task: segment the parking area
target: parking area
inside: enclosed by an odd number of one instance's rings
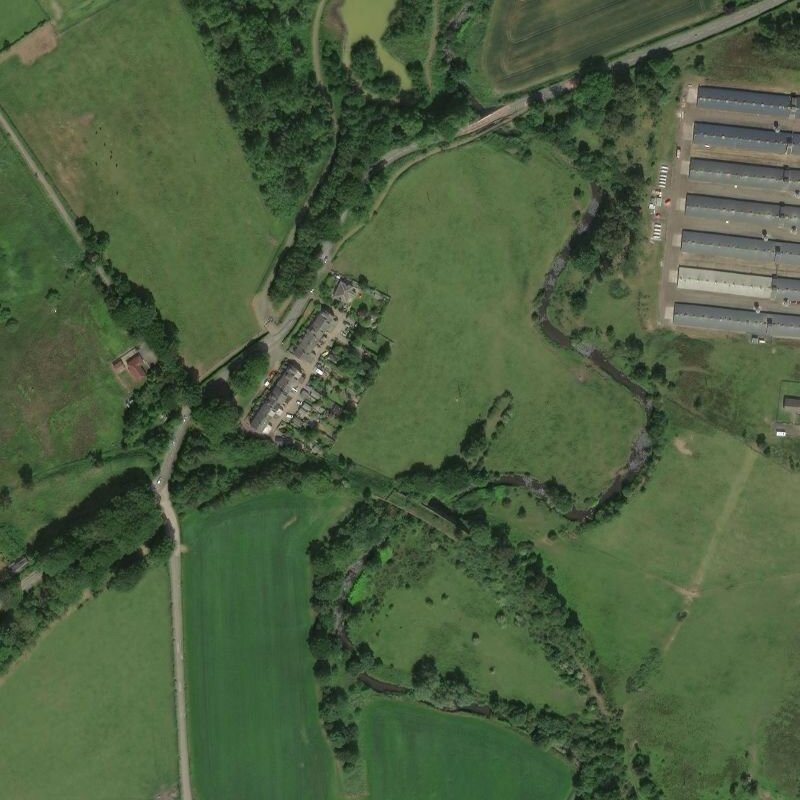
[[[754,343],[772,338],[800,339],[800,121],[798,117],[798,98],[789,92],[761,91],[757,87],[686,85],[680,99],[678,134],[672,163],[660,166],[650,206],[653,217],[651,240],[664,240],[660,297],[660,324],[711,332],[748,334]]]

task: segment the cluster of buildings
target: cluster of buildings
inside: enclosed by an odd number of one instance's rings
[[[381,315],[365,313],[382,309],[386,296],[343,275],[332,275],[321,292],[320,301],[314,303],[300,325],[283,342],[284,356],[277,371],[266,381],[265,390],[255,402],[249,416],[250,429],[279,441],[292,441],[305,445],[315,451],[332,442],[340,426],[339,419],[358,402],[359,394],[338,371],[339,353],[351,350],[356,360],[370,356],[354,344],[353,337],[366,326],[375,327]]]
[[[111,367],[116,377],[125,384],[131,384],[135,387],[143,383],[146,379],[148,370],[152,360],[148,360],[143,353],[141,348],[137,346],[127,350],[112,361]],[[131,388],[129,385],[125,388]]]
[[[678,164],[668,190],[673,200],[667,224],[667,247],[664,257],[663,307],[665,319],[678,327],[749,335],[752,342],[764,342],[769,338],[800,339],[800,147],[800,128],[797,121],[798,99],[794,94],[704,85],[688,88],[681,112],[683,120],[680,141],[676,150]]]

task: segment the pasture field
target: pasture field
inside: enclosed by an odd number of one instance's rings
[[[66,270],[76,262],[80,251],[14,149],[3,135],[0,139],[0,287],[0,373],[4,376],[0,388],[0,484],[17,485],[19,468],[27,462],[37,472],[68,461],[83,458],[90,449],[116,446],[120,433],[124,393],[108,364],[125,343],[110,319],[100,297],[86,274],[67,279]]]
[[[190,20],[179,0],[131,0],[112,3],[61,38],[57,49],[26,68],[15,60],[0,66],[0,93],[5,107],[77,215],[86,213],[97,227],[111,233],[110,255],[116,266],[151,289],[164,316],[178,324],[184,357],[202,372],[260,329],[250,302],[265,277],[271,257],[289,223],[269,215],[213,87],[215,79]]]
[[[146,457],[133,453],[121,452],[105,460],[101,466],[95,467],[86,459],[49,470],[34,476],[34,484],[30,487],[13,491],[11,505],[6,508],[0,508],[0,559],[8,561],[22,555],[26,544],[38,530],[53,520],[64,515],[75,505],[104,482],[130,468],[137,466],[145,468],[151,466]]]
[[[366,640],[384,663],[384,667],[374,669],[373,674],[408,685],[412,666],[417,659],[426,654],[434,654],[441,672],[460,666],[475,688],[486,693],[495,688],[502,696],[526,700],[538,705],[547,704],[561,713],[568,714],[583,707],[584,699],[572,688],[562,682],[537,645],[519,628],[510,623],[501,626],[494,620],[498,606],[490,592],[441,558],[432,561],[421,580],[414,582],[412,589],[392,588],[387,591],[376,617],[371,619],[364,614],[359,615],[350,626],[355,641]],[[479,639],[473,642],[473,634],[478,634]]]
[[[483,65],[488,78],[496,92],[506,93],[545,83],[576,70],[582,60],[590,56],[619,54],[693,24],[712,15],[720,7],[712,0],[667,0],[661,3],[642,3],[631,0],[604,2],[600,0],[576,0],[570,3],[548,0],[533,3],[526,0],[495,0],[484,44]]]
[[[48,18],[37,0],[5,0],[2,6],[2,14],[0,14],[0,50],[4,49],[6,43],[11,44],[36,27]]]
[[[80,798],[84,800],[148,800],[177,784],[177,738],[174,714],[172,651],[167,570],[162,568],[151,570],[134,589],[128,592],[108,591],[61,621],[43,637],[27,659],[22,661],[0,685],[0,714],[5,723],[0,728],[0,773],[3,777],[3,795],[16,800],[51,800],[55,798]]]
[[[195,796],[201,800],[263,796],[266,786],[271,797],[332,799],[337,796],[333,758],[318,719],[312,663],[306,640],[310,619],[308,607],[310,572],[305,550],[309,540],[323,533],[345,511],[342,495],[307,496],[276,489],[253,499],[209,513],[195,513],[185,521],[185,540],[188,547],[184,570],[184,584],[191,763]]]
[[[570,234],[573,187],[580,181],[549,148],[540,145],[527,165],[484,145],[474,145],[430,158],[401,177],[373,221],[344,247],[335,265],[347,273],[363,274],[391,296],[381,328],[392,341],[392,353],[360,405],[355,423],[342,431],[335,447],[361,463],[385,473],[395,473],[418,461],[438,464],[444,456],[455,453],[468,425],[487,413],[494,398],[508,388],[513,394],[513,415],[491,447],[486,465],[493,469],[527,471],[544,478],[556,475],[582,498],[600,492],[627,458],[629,443],[643,423],[643,413],[627,393],[604,376],[586,367],[577,355],[549,344],[530,320],[532,301],[553,258]]]
[[[555,578],[591,638],[603,666],[613,698],[626,707],[626,734],[653,756],[655,777],[670,799],[721,797],[744,769],[754,773],[763,787],[788,793],[796,791],[797,738],[791,731],[798,714],[798,682],[792,666],[800,655],[800,623],[794,611],[800,583],[800,539],[795,522],[800,508],[795,476],[728,435],[709,428],[671,406],[672,438],[645,492],[632,498],[620,516],[583,532],[575,541],[561,540],[542,550],[545,558],[555,566]],[[626,687],[626,679],[639,673],[640,684]],[[680,611],[689,612],[682,622],[676,618]]]
[[[360,722],[362,750],[366,757],[370,797],[382,800],[480,800],[491,797],[507,800],[565,800],[571,792],[570,770],[567,763],[534,746],[522,736],[489,721],[442,713],[423,706],[383,699],[374,701],[364,711]]]
[[[389,16],[397,0],[344,0],[339,13],[346,29],[346,36],[343,57],[344,63],[349,64],[351,45],[366,36],[375,42],[378,55],[385,70],[393,71],[400,77],[402,88],[409,88],[411,84],[403,62],[387,49],[381,38],[386,29]]]

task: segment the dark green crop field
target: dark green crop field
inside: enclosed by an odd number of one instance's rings
[[[490,797],[505,800],[566,800],[571,790],[570,767],[556,757],[536,748],[523,737],[493,723],[473,718],[446,715],[425,707],[408,705],[401,702],[383,700],[374,702],[364,711],[362,744],[366,753],[370,799],[381,800],[485,800]]]
[[[692,24],[709,15],[716,6],[713,0],[666,0],[660,3],[642,3],[635,0],[580,0],[568,3],[552,0],[537,2],[522,0],[495,0],[484,46],[484,65],[490,81],[497,92],[509,92],[540,84],[574,70],[584,58],[594,55],[612,55],[645,43],[675,30]]]
[[[195,796],[201,800],[269,797],[322,799],[336,797],[333,760],[317,716],[311,653],[307,648],[309,571],[305,549],[310,539],[323,533],[335,520],[343,502],[340,496],[309,497],[277,489],[249,501],[208,514],[197,514],[187,520],[184,583],[191,761]]]

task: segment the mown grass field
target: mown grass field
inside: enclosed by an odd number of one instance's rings
[[[86,275],[67,280],[65,272],[79,256],[78,248],[6,137],[0,137],[0,296],[0,306],[4,309],[0,324],[0,408],[0,484],[17,485],[19,468],[27,463],[36,471],[84,457],[89,449],[113,447],[119,440],[124,393],[108,365],[124,341],[108,316],[100,296]]]
[[[184,567],[184,585],[191,762],[195,797],[201,799],[273,797],[330,799],[337,796],[333,757],[318,721],[311,655],[305,642],[310,620],[308,605],[310,574],[305,549],[310,539],[322,534],[344,510],[342,496],[307,496],[276,489],[254,499],[210,513],[191,515],[185,523],[185,540],[189,550]]]
[[[183,353],[199,370],[210,366],[260,329],[249,302],[260,285],[286,224],[268,214],[214,89],[215,78],[189,18],[179,0],[134,0],[112,3],[61,38],[57,49],[26,68],[15,60],[0,66],[0,93],[8,112],[77,214],[86,214],[112,237],[110,254],[116,266],[152,290],[163,314],[179,326]]]
[[[360,404],[356,422],[341,433],[336,447],[362,464],[392,474],[419,460],[437,464],[445,456],[456,452],[467,426],[488,411],[494,398],[508,388],[513,394],[513,416],[490,450],[487,465],[496,470],[527,470],[540,477],[558,476],[582,497],[601,491],[625,460],[630,443],[644,416],[627,392],[587,367],[577,355],[547,343],[530,319],[532,301],[554,256],[570,235],[576,178],[549,148],[539,147],[526,165],[485,146],[477,145],[433,157],[402,176],[373,221],[344,248],[335,265],[347,273],[362,273],[392,296],[381,326],[392,342],[392,354]]]
[[[4,0],[0,17],[0,51],[6,43],[11,44],[33,29],[46,19],[47,17],[37,0]]]
[[[21,663],[0,686],[0,769],[3,796],[20,800],[52,800],[56,798],[90,800],[152,800],[160,791],[172,789],[177,783],[177,740],[174,711],[172,651],[167,570],[163,568],[150,572],[132,592],[109,591],[58,623],[40,642],[29,658]]]
[[[800,510],[795,476],[728,435],[709,428],[670,406],[674,422],[669,445],[645,492],[631,499],[620,517],[585,531],[576,541],[561,540],[542,551],[555,568],[555,578],[592,639],[608,677],[608,686],[616,700],[626,707],[626,734],[654,757],[655,776],[670,799],[721,797],[744,769],[756,775],[762,787],[791,795],[797,788],[797,761],[800,743],[793,732],[798,716],[798,681],[794,667],[800,654],[800,623],[795,611],[800,583],[800,538],[795,521]],[[626,678],[634,674],[654,647],[659,654],[638,691],[626,692]],[[675,617],[681,609],[689,612],[682,623]]]
[[[461,716],[447,715],[422,706],[415,706],[398,701],[378,700],[366,707],[361,719],[361,747],[366,756],[370,797],[381,800],[482,800],[489,797],[505,800],[565,800],[571,792],[570,769],[566,763],[534,746],[523,737],[492,722]]]
[[[719,7],[713,0],[667,0],[661,3],[640,3],[635,0],[619,0],[610,3],[597,0],[578,0],[568,3],[551,0],[533,3],[522,0],[495,0],[484,45],[483,58],[485,71],[496,92],[505,93],[544,83],[575,70],[583,59],[595,55],[613,55],[646,43],[712,15]]]
[[[461,571],[440,558],[432,561],[423,578],[410,589],[392,588],[386,594],[377,616],[372,620],[361,614],[350,627],[355,641],[367,641],[385,664],[373,673],[408,685],[413,663],[425,654],[433,654],[442,672],[458,666],[464,670],[472,686],[483,692],[497,690],[501,696],[526,700],[538,705],[547,704],[562,713],[578,711],[585,701],[575,690],[562,682],[537,645],[524,632],[509,621],[501,625],[494,619],[498,606],[489,590],[466,577]],[[476,632],[480,639],[472,641]]]

